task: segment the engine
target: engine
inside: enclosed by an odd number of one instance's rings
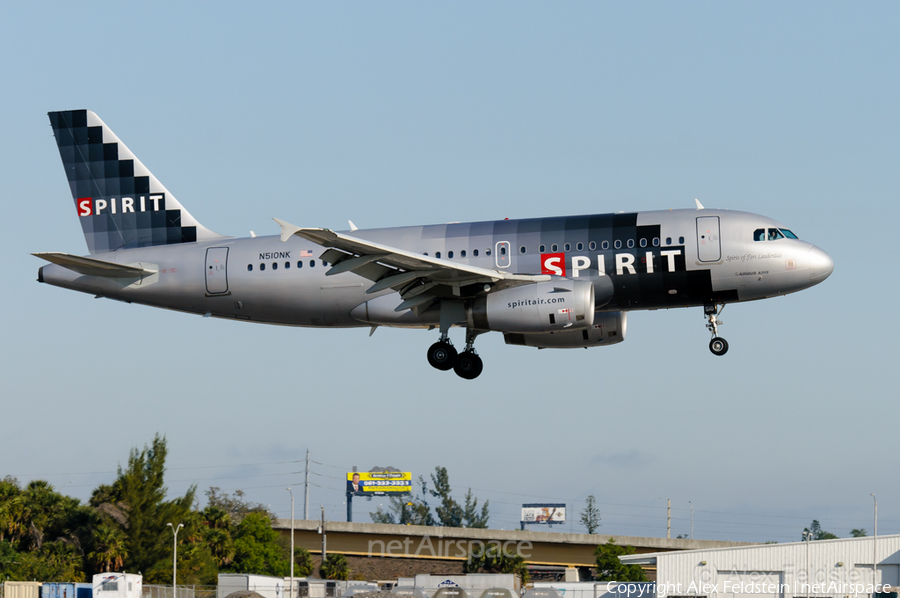
[[[548,282],[533,283],[498,291],[475,298],[468,306],[466,312],[468,326],[475,329],[499,331],[507,333],[545,333],[554,331],[590,329],[594,321],[595,297],[594,287],[591,282],[559,279]]]
[[[605,312],[595,314],[592,327],[576,330],[567,330],[556,331],[540,334],[528,334],[506,333],[504,337],[506,344],[536,347],[541,348],[583,348],[609,345],[621,342],[625,339],[627,324],[627,312]]]

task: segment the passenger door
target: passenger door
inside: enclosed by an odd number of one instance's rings
[[[697,217],[697,234],[698,256],[700,262],[713,262],[721,260],[720,225],[718,216]]]
[[[224,294],[228,292],[227,269],[227,264],[228,248],[220,248],[207,248],[206,261],[206,288],[208,294],[213,295]]]

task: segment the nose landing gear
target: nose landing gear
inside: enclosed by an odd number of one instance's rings
[[[724,309],[724,304],[720,307],[715,303],[704,305],[704,313],[707,319],[706,327],[713,336],[709,344],[710,351],[717,356],[723,356],[728,350],[728,343],[725,339],[718,336],[718,326],[724,323],[717,319]]]

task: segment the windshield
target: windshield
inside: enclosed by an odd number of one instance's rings
[[[753,241],[771,241],[788,238],[789,239],[798,239],[798,237],[791,231],[787,229],[767,228],[761,228],[755,230],[753,234]]]

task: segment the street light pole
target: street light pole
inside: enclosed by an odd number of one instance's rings
[[[177,598],[176,593],[177,559],[177,535],[179,530],[184,527],[181,523],[175,526],[171,523],[167,523],[168,527],[172,528],[173,532],[173,598]]]
[[[290,557],[290,597],[293,598],[294,580],[294,506],[294,498],[292,488],[288,486],[287,490],[289,491],[291,498],[291,522],[290,531],[291,539],[290,546],[291,544]]]
[[[873,549],[873,587],[877,582],[877,499],[874,493],[870,494],[873,498],[874,502],[874,526]]]

